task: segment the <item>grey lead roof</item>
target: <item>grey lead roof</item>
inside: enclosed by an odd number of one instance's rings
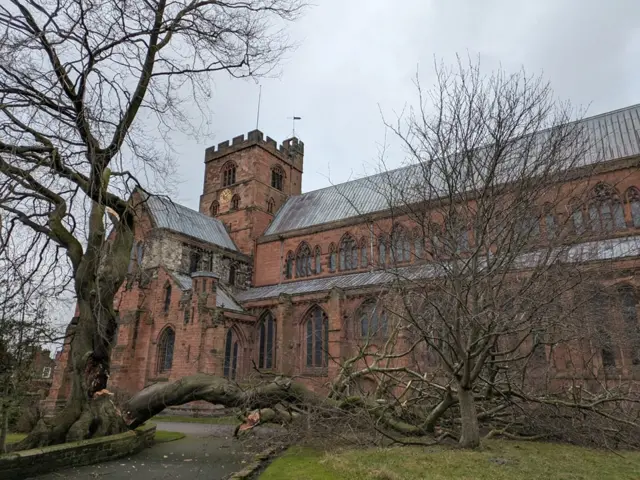
[[[281,294],[297,295],[331,290],[335,287],[343,289],[356,288],[361,288],[374,285],[388,284],[392,282],[399,276],[410,279],[429,278],[433,276],[436,270],[434,264],[424,264],[400,268],[395,272],[388,270],[383,270],[343,275],[285,283],[276,285],[252,288],[238,293],[237,299],[241,302],[278,297]]]
[[[351,181],[289,198],[274,218],[264,235],[280,234],[285,232],[333,222],[389,209],[391,192],[388,185],[398,185],[412,177],[411,169],[417,165],[406,167]],[[584,163],[591,163],[627,157],[640,154],[640,104],[584,119],[579,122],[588,139],[595,145],[597,150],[590,157],[584,159]]]
[[[232,240],[223,224],[218,220],[173,202],[169,199],[156,196],[148,196],[146,203],[157,227],[167,229],[179,233],[187,235],[202,241],[220,246],[233,251],[237,251],[237,248]]]
[[[216,287],[216,307],[222,308],[235,311],[242,312],[245,310],[233,299],[232,295],[228,292],[218,283]],[[191,290],[193,281],[191,276],[176,272],[170,272],[179,284],[182,290]]]
[[[414,281],[434,278],[443,265],[431,263],[403,267],[396,269],[382,270],[291,282],[276,285],[252,288],[238,293],[236,297],[238,301],[245,302],[263,299],[276,298],[281,294],[296,295],[327,291],[335,287],[343,289],[360,288],[369,286],[389,284],[396,280]],[[621,239],[612,239],[582,243],[558,250],[557,260],[568,263],[618,259],[640,255],[640,235]],[[532,263],[538,266],[539,262],[534,252],[520,256],[517,260],[524,267]]]
[[[243,308],[239,305],[227,291],[222,288],[217,288],[216,305],[217,307],[240,312],[243,312]]]

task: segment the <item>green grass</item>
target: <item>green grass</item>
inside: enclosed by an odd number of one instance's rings
[[[26,434],[16,433],[7,433],[6,444],[19,442],[21,440],[26,437]]]
[[[181,439],[185,437],[185,434],[178,432],[160,431],[156,431],[154,438],[156,443],[162,443],[169,442]]]
[[[186,423],[217,424],[236,425],[240,423],[240,420],[233,416],[211,417],[198,417],[176,416],[156,416],[151,419],[151,421],[165,422]]]
[[[585,480],[613,479],[620,480],[638,480],[640,476],[640,452],[620,452],[614,453],[558,444],[492,440],[484,442],[482,448],[476,451],[468,451],[442,447],[401,447],[323,452],[307,448],[294,447],[272,463],[261,476],[261,480],[291,480],[295,479],[316,480],[415,480],[419,479],[440,480],[522,480],[526,479]]]

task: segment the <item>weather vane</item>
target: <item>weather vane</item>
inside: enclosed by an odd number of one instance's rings
[[[295,129],[295,122],[296,120],[300,120],[303,118],[299,116],[295,116],[295,113],[293,117],[287,117],[287,118],[292,120],[292,136],[294,137],[296,136]]]

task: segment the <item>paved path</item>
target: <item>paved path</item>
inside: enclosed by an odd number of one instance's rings
[[[187,423],[163,422],[154,422],[157,426],[157,430],[180,432],[188,435],[192,435],[204,437],[212,436],[219,437],[232,437],[235,429],[235,425],[211,424]],[[261,439],[271,438],[276,433],[280,433],[283,431],[276,426],[262,426],[255,429],[253,433],[254,436]]]
[[[246,443],[231,438],[234,427],[227,425],[214,425],[187,423],[171,423],[157,422],[157,430],[178,431],[188,434],[186,438],[176,441],[157,444],[131,457],[88,466],[63,470],[33,478],[39,480],[89,480],[93,479],[116,480],[153,480],[170,479],[221,480],[227,478],[230,474],[243,468],[259,449],[257,445],[250,446]]]

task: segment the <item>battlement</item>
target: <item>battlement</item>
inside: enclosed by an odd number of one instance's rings
[[[215,146],[207,148],[205,152],[205,162],[207,162],[218,159],[229,154],[255,145],[259,145],[263,148],[282,159],[291,163],[297,163],[296,160],[301,161],[304,154],[304,143],[297,138],[293,137],[283,141],[281,145],[277,144],[276,140],[264,135],[260,130],[252,130],[246,135],[240,135],[235,137],[230,141],[224,141]]]

